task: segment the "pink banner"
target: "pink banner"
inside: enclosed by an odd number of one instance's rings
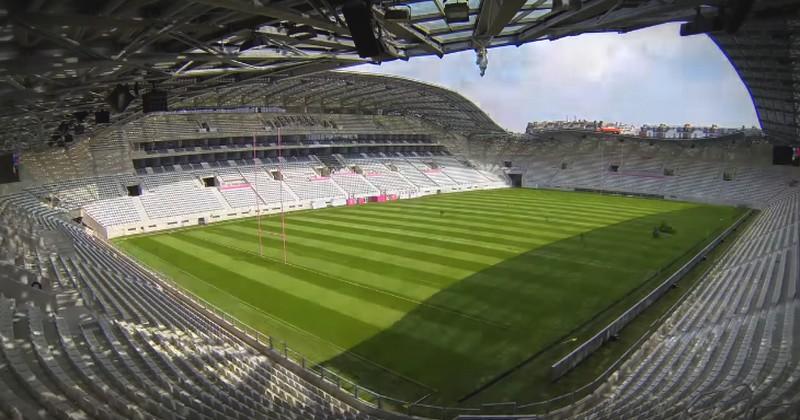
[[[365,198],[362,197],[357,199],[357,203],[360,205],[361,204],[365,204],[367,202],[366,198]]]
[[[349,206],[354,206],[358,203],[356,203],[356,199],[352,198],[348,198],[346,201],[346,205]]]
[[[394,201],[398,200],[398,195],[396,194],[389,194],[387,197],[389,201]]]
[[[314,181],[323,181],[331,179],[329,178],[331,177],[316,176],[314,177],[309,178],[309,180]]]
[[[246,184],[233,184],[221,186],[218,188],[221,190],[230,190],[247,189],[251,188],[250,184],[244,183]]]
[[[365,174],[367,175],[365,176],[371,177],[382,176],[383,174],[376,172],[370,172]]]
[[[376,196],[376,201],[379,202],[383,202],[387,201],[387,196],[385,195],[378,195],[380,196]]]

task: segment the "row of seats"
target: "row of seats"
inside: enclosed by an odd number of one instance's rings
[[[86,235],[79,226],[66,221],[40,202],[27,200],[22,195],[5,198],[14,208],[36,216],[20,216],[8,210],[10,206],[0,207],[0,217],[30,219],[40,228],[57,229],[70,238],[76,250],[71,256],[52,253],[43,256],[59,286],[45,291],[55,295],[55,306],[0,295],[0,418],[125,419],[243,419],[262,418],[287,419],[365,419],[369,417],[308,382],[273,359],[246,344],[185,303],[150,274],[103,243]]]
[[[20,255],[33,255],[43,276],[50,277],[56,304],[52,307],[6,297],[0,298],[0,408],[5,416],[31,418],[362,418],[366,417],[227,333],[210,319],[190,307],[146,271],[83,231],[27,193],[0,199],[0,218],[7,230],[3,237],[23,246],[4,248],[16,266]],[[730,418],[753,412],[764,418],[783,418],[796,409],[800,392],[800,341],[794,338],[800,319],[800,192],[784,194],[768,203],[725,256],[662,325],[596,393],[554,414],[565,417],[600,418],[707,417]],[[76,247],[72,256],[50,252],[41,239],[43,230],[61,230]]]
[[[653,194],[689,200],[760,207],[800,182],[800,173],[795,167],[772,165],[772,146],[755,142],[709,141],[704,142],[612,141],[595,138],[570,137],[563,133],[564,138],[546,139],[525,137],[472,141],[464,151],[469,159],[480,162],[511,162],[515,172],[522,174],[522,186],[557,188],[583,188]]]
[[[651,337],[622,366],[602,388],[562,414],[588,418],[668,418],[689,417],[733,418],[757,413],[757,418],[783,418],[799,409],[800,397],[800,340],[795,337],[800,327],[800,193],[794,193],[767,206],[756,218],[726,255]]]

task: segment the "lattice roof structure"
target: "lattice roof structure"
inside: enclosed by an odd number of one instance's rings
[[[343,0],[200,0],[182,1],[160,0],[7,0],[0,12],[0,149],[23,149],[44,143],[67,122],[74,120],[75,113],[107,109],[106,98],[117,84],[142,93],[154,86],[168,92],[172,108],[224,89],[225,95],[255,80],[288,86],[290,79],[369,62],[412,59],[422,55],[440,55],[474,49],[485,57],[486,49],[594,32],[625,32],[666,22],[724,18],[735,23],[708,28],[719,45],[726,51],[753,95],[765,133],[775,141],[792,142],[798,138],[798,71],[797,36],[798,2],[792,0],[468,0],[466,21],[456,22],[446,17],[448,4],[465,0],[372,1],[373,29],[384,51],[378,56],[362,58],[342,12]],[[125,110],[112,115],[113,124],[122,124],[142,115],[138,94]],[[373,99],[365,90],[360,103],[378,106],[390,97],[378,89]],[[766,54],[777,57],[769,67],[750,65]],[[408,19],[389,18],[388,11],[400,9],[408,11]],[[781,29],[765,31],[775,19],[782,20]],[[89,134],[95,128],[89,117],[83,125]],[[424,115],[439,108],[418,106]]]

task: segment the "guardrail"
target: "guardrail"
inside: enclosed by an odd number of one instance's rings
[[[556,380],[571,370],[610,339],[615,336],[629,323],[661,297],[675,284],[679,281],[734,231],[753,213],[749,210],[680,268],[666,279],[658,286],[632,306],[599,332],[551,366],[551,379]]]

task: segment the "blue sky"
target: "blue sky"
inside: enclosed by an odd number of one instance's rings
[[[704,35],[679,37],[679,24],[667,24],[624,34],[589,34],[557,40],[489,50],[489,64],[485,77],[480,77],[473,50],[443,57],[418,57],[407,62],[397,61],[376,65],[362,65],[347,70],[399,75],[443,86],[461,93],[478,105],[503,127],[521,133],[529,121],[579,118],[640,124],[649,123],[708,125],[715,124],[727,127],[758,125],[756,114],[746,88],[728,61],[714,43]]]

